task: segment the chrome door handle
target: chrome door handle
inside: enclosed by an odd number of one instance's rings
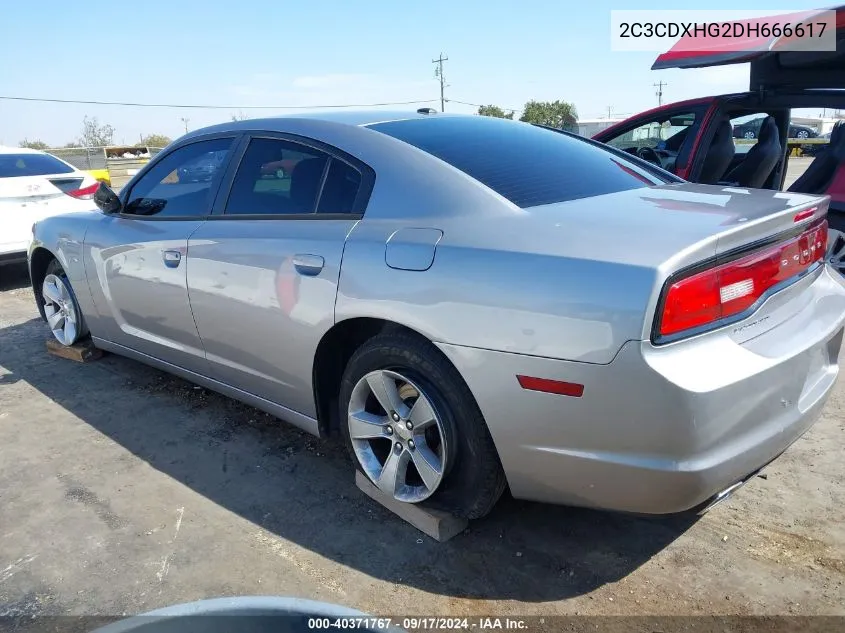
[[[181,254],[179,251],[171,250],[163,251],[163,258],[165,266],[172,268],[178,267],[181,261]]]
[[[310,276],[315,276],[319,274],[323,268],[325,264],[323,256],[308,254],[298,254],[293,256],[293,264],[295,268],[300,274]]]

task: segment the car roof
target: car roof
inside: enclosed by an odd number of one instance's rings
[[[365,126],[383,122],[402,120],[426,118],[434,116],[440,118],[446,116],[469,116],[450,113],[443,113],[431,110],[427,112],[395,110],[349,110],[315,111],[286,115],[277,118],[281,119],[290,118],[303,118],[341,123],[358,126]]]
[[[471,117],[476,115],[444,113],[434,111],[427,113],[418,111],[382,110],[370,109],[372,110],[316,110],[270,117],[227,122],[191,131],[185,138],[218,132],[242,131],[259,129],[265,131],[285,131],[285,122],[292,120],[307,120],[361,127],[365,127],[379,123],[435,117]]]
[[[43,154],[44,152],[35,149],[4,146],[0,145],[0,154]]]

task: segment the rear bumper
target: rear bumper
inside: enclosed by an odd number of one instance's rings
[[[578,363],[441,344],[441,348],[464,375],[481,408],[499,452],[512,493],[518,498],[647,514],[666,514],[698,507],[776,458],[817,420],[836,380],[845,319],[845,286],[826,269],[794,298],[802,304],[789,319],[753,338],[737,342],[737,336],[749,337],[730,328],[658,348],[645,341],[628,341],[609,365]],[[584,384],[583,397],[570,397],[523,390],[516,381],[518,374]]]

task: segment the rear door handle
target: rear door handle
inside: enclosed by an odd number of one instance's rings
[[[325,264],[324,258],[322,256],[310,254],[296,254],[293,258],[293,263],[295,268],[300,274],[310,276],[316,276],[321,272]]]
[[[181,252],[174,250],[167,250],[163,252],[163,258],[165,266],[172,268],[177,268],[181,261]]]

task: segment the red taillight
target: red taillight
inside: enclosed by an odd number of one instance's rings
[[[825,219],[810,226],[800,235],[740,258],[691,275],[671,284],[665,292],[659,330],[660,336],[666,336],[707,325],[725,318],[738,315],[749,309],[770,289],[803,273],[817,262],[824,260],[827,244],[828,224]]]
[[[100,182],[95,182],[94,184],[80,189],[71,190],[64,192],[68,195],[78,199],[88,200],[93,198],[94,195],[99,187]]]

